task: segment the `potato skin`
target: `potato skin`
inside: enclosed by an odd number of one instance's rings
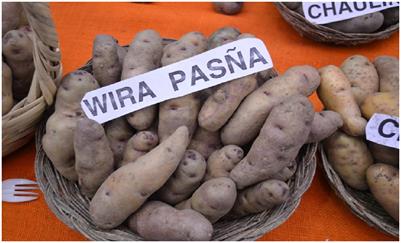
[[[194,150],[198,152],[206,159],[216,150],[220,149],[222,145],[221,146],[220,134],[217,130],[217,132],[211,132],[202,128],[203,127],[198,127],[196,130],[194,135],[188,148]]]
[[[171,178],[165,184],[157,193],[158,198],[162,201],[167,203],[171,205],[174,205],[190,197],[194,191],[198,188],[201,183],[201,181],[205,174],[206,168],[206,162],[202,155],[196,151],[192,150],[187,150],[184,155],[178,167]]]
[[[333,65],[329,65],[319,69],[319,72],[321,76],[321,83],[317,91],[320,99],[323,103],[326,109],[335,111],[340,114],[344,124],[342,128],[346,133],[352,136],[360,136],[365,134],[365,128],[367,121],[361,116],[361,112],[351,90],[351,86],[347,78],[340,68]]]
[[[337,112],[331,111],[325,110],[327,111],[316,112],[314,116],[310,133],[306,142],[307,143],[312,143],[319,142],[330,136],[332,134],[339,128],[343,126],[343,122],[341,117]]]
[[[326,24],[327,27],[346,33],[372,33],[376,31],[382,26],[384,21],[384,17],[382,13],[380,12],[375,12],[353,18],[332,23],[328,24]]]
[[[399,114],[399,97],[398,93],[392,92],[378,92],[376,93],[371,95],[366,98],[364,102],[361,106],[361,110],[363,115],[366,119],[370,119],[373,115],[375,113],[379,113],[386,114],[394,116],[398,116]]]
[[[221,28],[214,32],[208,39],[208,48],[209,50],[236,40],[239,35],[241,34],[239,30],[235,28],[228,26]]]
[[[113,172],[100,187],[90,203],[89,213],[95,225],[103,229],[110,229],[114,228],[122,223],[144,203],[148,197],[162,187],[176,169],[189,143],[189,136],[188,129],[183,126],[177,129],[171,136],[151,151],[138,159],[133,163],[129,163]],[[120,210],[109,210],[113,208],[117,208]]]
[[[49,118],[46,124],[46,132],[42,140],[43,148],[46,154],[52,162],[57,171],[66,178],[73,181],[78,180],[78,176],[75,170],[75,158],[73,141],[73,137],[76,126],[77,120],[84,117],[84,113],[80,105],[80,102],[86,92],[99,88],[99,85],[92,75],[82,69],[74,72],[67,74],[62,80],[56,96],[55,111]]]
[[[203,183],[193,194],[191,198],[176,205],[176,209],[192,209],[202,214],[212,223],[216,222],[230,211],[234,204],[237,194],[235,183],[230,179],[226,177],[222,177],[209,180]]]
[[[378,144],[368,141],[368,144],[369,150],[374,158],[375,162],[385,163],[390,165],[397,166],[399,165],[399,150],[397,149]]]
[[[370,166],[367,170],[366,176],[367,180],[370,190],[375,198],[378,202],[387,212],[392,217],[398,222],[399,220],[399,173],[398,169],[392,166],[384,164],[378,163]]]
[[[269,179],[274,179],[279,180],[285,182],[292,178],[292,177],[295,173],[297,169],[298,165],[296,159],[289,164],[289,165],[285,167],[277,173],[270,177]]]
[[[368,186],[366,180],[366,171],[369,166],[373,164],[373,159],[366,144],[361,138],[349,136],[339,130],[324,141],[324,148],[330,163],[341,178],[347,184],[351,187],[358,190],[367,190]]]
[[[109,122],[105,125],[106,134],[108,138],[114,157],[114,162],[116,167],[119,167],[120,163],[122,162],[127,143],[130,138],[134,135],[134,131],[128,123],[124,117],[120,117]]]
[[[3,2],[1,8],[2,6],[2,36],[4,36],[8,31],[17,29],[19,27],[21,20],[21,16],[23,12],[22,8],[21,3],[15,2]]]
[[[320,78],[316,69],[310,66],[295,66],[287,70],[285,74],[272,79],[265,83],[260,87],[246,97],[226,125],[222,128],[221,137],[223,144],[234,144],[240,146],[244,145],[250,142],[257,136],[265,121],[273,107],[293,95],[300,94],[308,96],[319,86]]]
[[[4,115],[8,113],[12,108],[14,104],[12,89],[12,72],[9,66],[4,62],[2,62],[2,115]]]
[[[78,182],[82,193],[88,197],[92,197],[100,186],[113,171],[114,167],[113,154],[111,150],[103,127],[95,121],[85,118],[78,120],[75,131],[74,138],[75,168],[78,175]]]
[[[380,81],[380,92],[399,92],[399,59],[395,57],[391,56],[379,56],[373,62],[376,68],[379,75]]]
[[[302,7],[302,3],[300,2],[282,2],[286,7],[292,10],[294,10],[300,7]]]
[[[386,28],[395,24],[399,23],[399,7],[392,7],[394,8],[389,8],[381,11],[384,17],[384,22],[382,28]]]
[[[354,55],[349,57],[344,61],[340,67],[344,73],[347,77],[351,85],[351,90],[359,106],[366,98],[366,97],[376,92],[378,92],[379,88],[379,77],[375,67],[365,56],[359,55]]]
[[[309,100],[305,97],[300,95],[296,95],[274,107],[265,122],[258,136],[253,143],[248,153],[234,168],[230,173],[230,178],[234,180],[238,189],[242,189],[248,186],[267,179],[280,171],[294,161],[300,149],[305,143],[311,129],[311,125],[314,117],[313,107]]]
[[[229,15],[233,15],[237,14],[241,12],[243,6],[243,2],[213,2],[213,4],[215,11],[224,14]]]
[[[239,146],[233,145],[227,145],[219,150],[214,151],[207,161],[207,169],[205,177],[205,181],[215,178],[222,177],[228,177],[231,171],[238,163],[242,159],[244,155],[244,151]]]
[[[201,214],[191,209],[178,210],[169,205],[159,201],[149,201],[142,206],[139,210],[128,219],[128,227],[137,233],[146,240],[178,241],[208,241],[212,238],[213,228],[210,222]]]

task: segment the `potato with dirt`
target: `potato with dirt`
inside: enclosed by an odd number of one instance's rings
[[[122,79],[127,79],[153,70],[159,68],[163,51],[162,39],[156,31],[150,29],[139,32],[132,41],[124,60],[122,71]],[[140,131],[148,129],[154,121],[157,113],[157,105],[153,105],[131,113],[126,116],[128,121],[131,126]]]
[[[8,64],[12,71],[13,79],[13,84],[12,86],[14,98],[19,101],[27,96],[31,85],[33,76],[35,69],[33,59],[33,46],[32,39],[30,38],[28,33],[22,30],[12,30],[3,35],[3,53],[4,61]]]
[[[379,75],[380,83],[380,89],[379,87],[380,92],[399,92],[399,59],[395,57],[391,56],[380,56],[376,58],[375,58],[374,62],[373,62],[376,68]]]
[[[114,167],[113,155],[103,127],[98,123],[92,120],[85,118],[78,120],[75,131],[74,136],[75,167],[78,177],[78,181],[82,194],[91,198],[100,186],[113,171]]]
[[[158,199],[171,205],[174,205],[184,200],[189,198],[192,194],[199,186],[205,174],[206,168],[206,162],[202,155],[196,151],[192,150],[187,150],[184,155],[178,167],[172,176],[160,190],[156,193]]]
[[[339,130],[324,141],[323,145],[329,161],[332,166],[346,184],[355,189],[360,190],[368,190],[368,185],[366,179],[366,171],[370,165],[374,162],[366,144],[362,138],[350,136]]]
[[[299,151],[306,141],[310,132],[314,114],[313,106],[305,96],[299,95],[295,95],[280,103],[272,109],[261,130],[258,136],[253,143],[248,153],[230,172],[230,178],[234,180],[239,190],[251,185],[265,180],[271,177],[293,162],[298,154]]]
[[[159,201],[148,201],[141,208],[128,219],[128,227],[133,231],[137,233],[146,240],[150,240],[154,241],[158,240],[165,241],[208,241],[212,238],[213,228],[210,222],[201,214],[191,209],[178,210],[169,205]]]
[[[395,92],[377,92],[367,97],[361,106],[361,110],[363,115],[366,119],[370,119],[373,115],[374,113],[378,113],[390,115],[395,116],[399,116],[399,94]]]
[[[383,25],[384,21],[384,17],[382,13],[380,12],[372,12],[374,13],[370,13],[349,19],[344,20],[331,23],[324,25],[326,26],[333,29],[346,33],[373,33],[377,31]]]
[[[14,104],[12,89],[12,72],[10,68],[6,63],[2,62],[2,115],[4,115],[8,113],[12,108]]]
[[[200,213],[208,219],[212,223],[216,222],[230,211],[234,204],[237,194],[235,183],[230,179],[226,177],[221,177],[209,180],[203,183],[193,194],[191,198],[176,205],[176,209],[192,209]]]
[[[388,214],[398,222],[399,220],[399,173],[398,169],[392,166],[384,164],[378,163],[370,166],[367,170],[366,176],[369,187],[370,190],[377,201],[385,210]]]
[[[55,111],[49,118],[46,124],[46,132],[43,137],[42,142],[44,151],[51,161],[58,172],[67,179],[74,181],[78,180],[78,175],[75,169],[74,137],[74,133],[78,120],[84,117],[84,113],[81,107],[80,103],[85,94],[90,91],[97,89],[100,86],[90,73],[82,70],[78,70],[68,74],[63,78],[57,92],[55,106]]]
[[[319,142],[330,136],[332,134],[339,128],[343,126],[343,122],[341,117],[338,113],[333,111],[325,110],[326,111],[317,112],[315,113],[311,128],[311,130],[307,140],[306,143],[314,143]]]
[[[354,55],[349,57],[344,61],[340,67],[341,69],[347,77],[351,85],[351,90],[355,98],[355,99],[359,106],[368,96],[373,94],[379,91],[379,77],[375,67],[369,60],[367,57],[360,55]]]
[[[113,151],[115,167],[117,167],[122,162],[124,154],[127,144],[128,140],[134,135],[134,130],[128,123],[124,117],[119,118],[115,119],[106,123],[105,128],[106,134],[108,138],[112,151]]]
[[[245,98],[226,125],[222,128],[221,135],[222,142],[226,145],[233,144],[240,146],[244,145],[252,141],[256,138],[266,119],[274,106],[294,95],[301,94],[299,95],[309,96],[316,90],[320,82],[320,78],[317,70],[310,66],[305,65],[303,66],[295,66],[287,70],[285,74],[272,79],[265,83]]]
[[[244,156],[244,151],[239,146],[233,145],[227,145],[222,148],[213,152],[209,158],[207,162],[207,168],[205,177],[205,181],[215,178],[222,177],[228,177],[231,171]]]
[[[194,135],[188,148],[194,150],[198,152],[206,159],[208,159],[211,154],[216,150],[220,149],[222,145],[221,143],[219,131],[215,132],[213,132],[206,130],[199,126],[196,130]]]
[[[189,129],[190,139],[195,131],[197,124],[197,118],[200,108],[200,99],[194,94],[190,94],[182,97],[172,99],[161,103],[159,107],[159,113],[158,134],[160,141],[164,141],[167,137],[173,133],[177,127],[184,125]],[[207,40],[205,36],[198,32],[190,32],[181,37],[178,41],[173,42],[165,46],[163,52],[162,61],[161,59],[162,66],[164,66],[183,60],[206,51],[207,47]]]
[[[399,164],[399,149],[394,148],[385,146],[380,144],[377,144],[373,142],[367,141],[368,143],[369,150],[374,158],[375,162],[388,164],[394,166],[398,166]]]
[[[113,172],[100,187],[90,203],[89,212],[94,224],[100,228],[105,229],[111,229],[116,227],[121,224],[132,214],[146,201],[148,197],[162,187],[167,181],[177,168],[182,157],[189,143],[189,134],[188,129],[184,126],[180,126],[173,134],[147,154],[139,158],[133,163],[129,163]]]
[[[340,114],[344,124],[342,128],[346,133],[352,136],[361,136],[365,134],[365,129],[367,122],[362,116],[358,104],[353,95],[350,83],[348,79],[342,71],[341,69],[333,65],[329,65],[318,69],[321,77],[321,83],[317,91],[319,97],[326,109],[334,111]]]
[[[241,12],[244,3],[242,2],[213,2],[213,4],[215,11],[226,15],[235,15]]]

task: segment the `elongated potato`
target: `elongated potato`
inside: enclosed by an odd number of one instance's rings
[[[230,172],[243,157],[245,152],[239,147],[235,145],[227,145],[222,148],[213,152],[209,158],[207,162],[207,169],[205,177],[205,181],[215,178],[222,177],[229,177]]]
[[[286,167],[285,167],[277,173],[270,177],[269,179],[273,179],[278,180],[285,182],[289,180],[295,173],[297,169],[298,165],[296,160],[294,160]]]
[[[12,89],[12,72],[9,66],[4,62],[2,62],[2,115],[4,115],[9,112],[12,108],[14,103]]]
[[[218,132],[211,132],[202,128],[203,127],[198,127],[194,135],[188,148],[194,150],[198,152],[206,159],[216,150],[218,150],[222,145],[221,146],[220,133]]]
[[[375,198],[379,203],[389,214],[392,217],[398,222],[399,220],[399,173],[398,169],[392,166],[384,164],[377,163],[370,166],[367,170],[366,176],[369,188]]]
[[[114,162],[116,167],[118,167],[123,159],[124,153],[128,140],[134,135],[134,131],[128,123],[124,117],[120,117],[109,122],[105,126],[106,134],[108,138],[114,157]]]
[[[273,108],[265,122],[258,136],[252,145],[248,153],[233,169],[230,173],[230,177],[234,180],[238,189],[242,189],[248,186],[267,179],[280,171],[294,161],[300,149],[307,139],[311,129],[311,125],[314,117],[313,107],[309,100],[305,97],[300,95],[296,95],[278,105]]]
[[[272,108],[292,95],[300,94],[308,96],[319,86],[320,78],[316,69],[310,66],[296,66],[287,70],[285,74],[272,79],[265,83],[260,87],[245,98],[234,114],[228,122],[222,129],[221,134],[221,138],[224,145],[233,144],[241,146],[250,142],[257,136]]]
[[[103,229],[111,229],[121,224],[145,202],[148,197],[163,186],[176,169],[189,143],[189,136],[188,129],[183,126],[177,129],[171,136],[151,151],[138,159],[133,163],[129,163],[113,172],[100,187],[90,203],[90,215],[94,223],[99,227]],[[118,210],[110,210],[114,208],[118,208]]]
[[[342,129],[351,136],[360,136],[365,134],[365,128],[367,121],[361,116],[361,112],[351,90],[351,85],[344,73],[337,67],[333,65],[329,65],[318,70],[321,76],[321,83],[318,89],[318,94],[326,109],[335,111],[339,113],[344,123]]]
[[[340,115],[336,112],[332,111],[329,111],[325,110],[327,111],[316,112],[312,123],[311,131],[306,142],[307,143],[312,143],[319,142],[330,136],[332,134],[339,128],[343,126],[343,122]]]
[[[373,62],[376,68],[379,75],[380,81],[380,92],[399,92],[399,59],[395,57],[391,56],[379,56]]]
[[[114,167],[113,154],[111,150],[103,127],[95,121],[85,118],[78,120],[75,131],[74,136],[75,167],[78,177],[78,182],[82,193],[88,197],[92,197],[100,186],[113,171]]]
[[[375,12],[344,20],[332,23],[325,25],[336,30],[347,33],[372,33],[376,31],[382,26],[384,21],[384,17],[382,13],[380,12]]]
[[[394,92],[378,92],[376,93],[371,95],[367,97],[361,106],[361,110],[363,115],[366,119],[370,119],[373,115],[375,113],[379,113],[397,116],[399,115],[399,97],[398,93]]]
[[[176,209],[192,209],[200,213],[206,217],[211,223],[215,223],[222,217],[228,213],[234,205],[237,194],[235,183],[230,179],[226,177],[222,177],[209,180],[203,183],[193,194],[191,198],[176,205]]]
[[[157,193],[158,198],[162,201],[170,204],[174,205],[184,200],[189,198],[192,194],[199,186],[204,175],[206,170],[206,164],[205,160],[201,154],[196,151],[192,150],[187,150],[184,155],[177,169],[172,176],[166,183]]]
[[[379,77],[375,67],[369,60],[367,57],[360,55],[353,55],[345,60],[340,67],[344,73],[347,77],[351,85],[351,90],[353,94],[358,105],[359,105],[370,95],[374,93],[379,91]]]
[[[177,241],[208,241],[212,238],[213,228],[210,222],[201,214],[191,209],[178,210],[169,205],[159,201],[149,201],[142,206],[139,210],[128,219],[128,227],[146,240]]]
[[[366,180],[366,169],[374,162],[366,144],[361,138],[350,136],[340,131],[338,131],[324,141],[324,148],[330,163],[341,178],[347,184],[351,187],[360,190],[367,190],[368,186]]]

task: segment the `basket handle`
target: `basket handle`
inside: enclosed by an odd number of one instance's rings
[[[57,90],[57,86],[60,81],[62,73],[62,66],[60,61],[61,57],[59,46],[58,37],[51,15],[48,3],[38,3],[26,2],[22,4],[26,16],[33,33],[32,40],[33,38],[33,58],[35,65],[35,70],[31,87],[26,100],[27,103],[31,103],[37,99],[42,95],[47,105],[52,105],[54,101],[54,97]]]

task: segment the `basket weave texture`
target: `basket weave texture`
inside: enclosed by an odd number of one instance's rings
[[[390,216],[387,213],[376,201],[373,196],[369,191],[363,191],[357,190],[352,188],[342,181],[338,174],[335,171],[328,160],[322,145],[319,149],[322,160],[324,170],[327,177],[330,185],[333,189],[338,197],[342,199],[355,215],[365,222],[369,225],[379,230],[396,237],[399,237],[399,224]]]
[[[2,156],[5,156],[16,150],[28,142],[35,135],[35,130],[43,115],[47,107],[53,104],[58,82],[61,78],[62,67],[60,61],[61,56],[60,54],[58,38],[48,4],[44,3],[29,3],[25,2],[22,6],[30,26],[33,32],[33,57],[35,69],[31,86],[28,95],[14,106],[6,115],[2,117]]]
[[[373,33],[344,33],[322,25],[317,25],[307,21],[305,17],[298,13],[286,7],[283,3],[277,2],[275,4],[280,13],[285,20],[302,36],[304,36],[318,42],[329,43],[333,44],[340,45],[352,46],[371,42],[377,40],[385,39],[390,37],[394,32],[398,31],[399,27],[399,23],[391,26],[383,30]]]

